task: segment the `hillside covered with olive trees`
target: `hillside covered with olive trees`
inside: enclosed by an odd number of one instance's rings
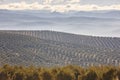
[[[120,62],[119,57],[120,59],[120,38],[114,37],[99,37],[80,35],[72,34],[60,32],[50,31],[0,31],[0,64],[1,66],[5,64],[16,65],[21,65],[28,66],[32,65],[37,66],[45,66],[49,67],[54,66],[62,66],[70,64],[75,65],[86,67],[94,65],[100,66],[98,65],[111,65],[118,66]]]

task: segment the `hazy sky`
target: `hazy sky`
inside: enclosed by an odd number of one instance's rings
[[[65,12],[70,10],[83,11],[101,10],[120,10],[120,0],[0,0],[0,9],[18,10],[27,10],[25,9],[34,10],[47,10],[61,12]],[[69,25],[60,24],[61,23],[57,24],[59,26],[54,28],[55,30],[59,30],[67,32],[78,33],[80,32],[80,34],[100,35],[112,36],[119,36],[120,38],[120,21],[116,21],[116,20],[109,23],[107,22],[103,22],[101,21],[99,25],[98,23],[100,22],[86,23],[85,21],[85,24],[81,23],[82,24],[77,23],[65,23]],[[48,20],[48,24],[43,21],[37,21],[33,19],[30,19],[34,21],[32,22],[28,20],[25,21],[24,19],[19,21],[17,18],[15,22],[14,20],[16,19],[11,20],[13,18],[8,18],[9,16],[12,17],[11,15],[7,15],[7,14],[3,17],[4,14],[0,14],[1,15],[0,19],[1,19],[0,29],[4,30],[5,28],[6,30],[13,29],[42,29],[44,24],[48,26],[49,27],[45,29],[51,28],[50,27],[49,22]],[[74,27],[71,28],[72,24]],[[54,20],[51,22],[54,23]],[[117,16],[120,14],[118,13],[119,14],[115,16]],[[62,29],[67,28],[64,30]],[[41,25],[42,27],[39,26]],[[15,16],[17,16],[16,14]],[[19,16],[17,17],[19,18]],[[69,22],[69,20],[67,21]],[[23,24],[22,22],[23,20]],[[36,28],[35,26],[36,24]],[[34,17],[34,14],[33,15]],[[2,17],[4,18],[1,18]],[[7,21],[9,22],[6,22]],[[26,22],[27,21],[29,22]],[[41,23],[38,23],[39,22]],[[56,29],[57,28],[59,29]]]
[[[120,4],[120,0],[81,0],[81,4],[91,4],[104,5],[115,5]]]
[[[75,3],[74,2],[82,4],[90,4],[103,5],[109,5],[120,4],[120,0],[0,0],[2,4],[9,3],[18,2],[25,1],[29,3],[37,2],[42,3],[42,2],[55,3],[64,3],[69,2],[70,3],[71,2]]]
[[[9,9],[16,10],[31,9],[43,10],[45,9],[53,11],[57,11],[62,12],[72,10],[82,10],[86,11],[93,10],[120,10],[120,0],[0,0],[0,9]]]

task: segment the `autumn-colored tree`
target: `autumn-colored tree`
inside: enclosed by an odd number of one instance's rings
[[[75,80],[75,79],[74,75],[71,75],[70,73],[63,71],[58,71],[60,72],[56,74],[55,79],[56,80]]]
[[[118,73],[117,69],[113,68],[111,69],[107,72],[103,74],[103,80],[117,80],[118,76]]]
[[[116,66],[117,67],[109,66],[94,66],[86,68],[82,68],[78,66],[68,65],[69,66],[59,67],[49,68],[41,67],[37,68],[39,67],[29,66],[31,67],[17,66],[4,65],[3,67],[0,67],[0,80],[120,80],[120,68]]]
[[[52,73],[51,75],[49,71],[44,71],[42,72],[41,73],[41,79],[44,80],[53,80]]]
[[[91,70],[87,72],[82,78],[82,80],[98,80],[98,78],[97,74],[93,71],[91,71]]]

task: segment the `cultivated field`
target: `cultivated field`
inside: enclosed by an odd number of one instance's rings
[[[96,37],[90,36],[78,35],[66,33],[51,31],[0,31],[0,65],[6,64],[17,65],[23,65],[27,66],[31,65],[38,66],[61,66],[70,64],[83,66],[86,67],[92,65],[113,65],[118,66],[120,62],[120,38],[104,37]]]

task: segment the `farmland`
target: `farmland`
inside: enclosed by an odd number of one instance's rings
[[[49,31],[0,31],[0,65],[8,64],[13,65],[23,65],[28,66],[32,65],[37,66],[62,66],[70,64],[75,65],[79,65],[85,67],[91,66],[94,65],[113,65],[118,66],[120,62],[119,57],[120,59],[120,38],[112,37],[99,37],[80,35],[65,33],[61,32]]]

